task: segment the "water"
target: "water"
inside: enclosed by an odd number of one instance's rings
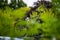
[[[6,37],[0,36],[0,40],[11,40],[12,38],[10,37]],[[23,40],[25,39],[19,38],[14,38],[13,39],[14,40]]]
[[[24,40],[19,38],[18,38],[14,38],[14,40]]]

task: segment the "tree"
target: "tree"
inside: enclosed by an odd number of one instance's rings
[[[18,7],[22,7],[27,6],[23,1],[24,0],[19,0],[21,1],[18,0],[18,6]]]
[[[2,36],[11,36],[11,37],[34,37],[35,38],[35,40],[39,40],[41,36],[41,35],[44,35],[44,36],[52,36],[53,35],[53,36],[57,36],[58,37],[57,35],[59,35],[60,34],[60,31],[59,30],[60,30],[60,19],[59,20],[60,16],[58,16],[58,15],[60,12],[58,10],[54,9],[54,6],[55,8],[59,8],[53,2],[48,2],[48,1],[41,1],[41,2],[36,2],[36,4],[35,4],[36,6],[34,7],[27,8],[27,7],[21,7],[21,8],[15,10],[12,10],[11,8],[8,7],[5,7],[6,8],[4,11],[0,9],[0,35],[2,35]],[[15,8],[16,5],[16,0],[12,0],[12,4],[9,6],[14,5],[12,7]],[[18,1],[18,3],[24,4],[24,3],[22,3],[22,0],[21,1]],[[20,7],[20,6],[23,6],[23,5],[18,4],[18,6]],[[54,5],[53,4],[54,4]],[[53,5],[53,6],[52,6]],[[4,30],[3,30],[4,29]],[[5,30],[5,31],[4,31]],[[2,32],[3,31],[3,32]]]
[[[15,8],[13,9],[17,8],[24,7],[27,5],[21,0],[11,0],[12,4],[11,2],[10,7]]]
[[[11,0],[11,2],[12,3],[8,4],[8,0],[0,0],[0,8],[6,8],[4,7],[8,6],[14,9],[26,6],[26,4],[21,0]]]
[[[2,9],[0,9],[0,36],[11,36],[11,37],[20,37],[25,34],[23,32],[20,32],[20,29],[18,30],[16,29],[15,28],[17,27],[18,28],[18,26],[15,26],[15,22],[17,24],[19,20],[22,20],[24,18],[26,11],[28,11],[30,9],[25,7],[24,8],[21,8],[16,10],[12,10],[11,8],[8,7],[6,7],[6,9],[3,11]],[[23,10],[23,12],[22,11]],[[17,13],[19,13],[17,14]],[[2,32],[2,31],[4,31]],[[4,30],[3,29],[4,29]],[[17,32],[18,31],[18,32]],[[21,33],[21,34],[20,33]],[[23,33],[23,34],[22,33]]]

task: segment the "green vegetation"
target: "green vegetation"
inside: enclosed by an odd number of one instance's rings
[[[49,9],[44,6],[45,5],[39,4],[42,6],[40,6],[35,10],[39,11],[37,12],[35,11],[32,12],[32,14],[30,14],[30,19],[28,20],[29,19],[24,20],[25,16],[26,18],[26,14],[29,10],[30,12],[30,8],[26,7],[22,7],[14,10],[7,6],[6,5],[5,10],[1,9],[0,10],[0,36],[5,36],[18,37],[22,37],[27,36],[34,37],[34,35],[39,35],[37,34],[42,33],[42,35],[47,36],[52,36],[50,37],[55,36],[58,40],[60,37],[60,10],[58,9],[60,5],[58,4],[52,6],[52,8],[49,8]],[[40,19],[44,22],[41,23],[41,21],[36,19]],[[53,5],[55,1],[53,1],[52,3]],[[41,13],[37,13],[39,12],[40,12]],[[58,0],[57,2],[59,2]],[[59,6],[56,6],[57,5]],[[38,15],[37,16],[37,14],[38,14]],[[41,30],[42,30],[42,31],[41,32]]]
[[[3,9],[7,6],[8,6],[14,9],[24,7],[28,6],[21,0],[10,0],[12,2],[8,3],[9,0],[4,0],[0,0],[0,8]]]
[[[0,9],[0,35],[2,35],[2,36],[13,36],[15,34],[14,32],[15,32],[15,25],[14,25],[17,19],[19,21],[21,19],[22,20],[25,15],[26,12],[30,9],[25,7],[24,8],[20,8],[21,9],[13,10],[11,8],[8,7],[8,8],[6,8],[6,10],[2,10]],[[22,11],[24,11],[22,12]],[[18,19],[19,19],[19,20]]]

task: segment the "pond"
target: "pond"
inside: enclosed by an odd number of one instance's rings
[[[0,36],[0,40],[12,40],[10,39],[17,40],[25,40],[21,38],[16,38],[6,37]]]

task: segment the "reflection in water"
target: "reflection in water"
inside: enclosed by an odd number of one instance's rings
[[[11,40],[11,37],[4,37],[0,36],[0,40]],[[25,39],[17,38],[13,38],[13,40],[23,40]]]
[[[19,38],[18,38],[14,38],[14,40],[24,40]]]
[[[10,39],[15,40],[23,40],[25,39],[19,38],[14,38],[8,37],[0,36],[0,40],[12,40]],[[51,40],[56,40],[56,37],[53,36]],[[46,40],[42,37],[43,39],[41,40]],[[26,37],[27,39],[29,38],[27,37]],[[31,38],[29,39],[31,40]],[[33,38],[32,37],[32,39],[33,39]]]

